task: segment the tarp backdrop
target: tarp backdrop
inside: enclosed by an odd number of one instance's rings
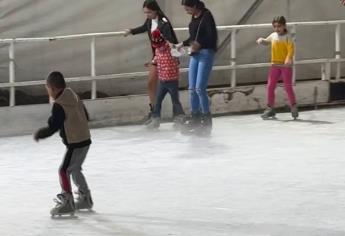
[[[144,23],[145,17],[142,13],[142,0],[80,0],[76,1],[66,0],[0,0],[0,38],[51,36],[112,31],[118,31]],[[51,70],[60,70],[68,77],[85,76],[90,74],[90,40],[81,40],[61,41],[45,43],[16,44],[16,81],[43,80]],[[118,37],[101,39],[97,39],[97,75],[139,71],[145,71],[143,64],[150,59],[150,49],[146,34],[140,36],[126,38]],[[269,23],[275,15],[287,15],[290,21],[312,21],[345,19],[345,7],[341,6],[337,0],[266,0],[257,10],[247,23]],[[334,57],[334,27],[304,27],[298,29],[297,54],[298,59],[329,57]],[[269,49],[256,46],[256,37],[268,35],[271,30],[242,30],[238,35],[238,63],[265,62],[269,60]],[[206,5],[214,14],[218,25],[226,25],[235,24],[255,0],[205,0]],[[99,82],[99,90],[112,95],[121,95],[145,92],[146,84],[145,78],[131,80],[125,79]],[[187,27],[191,16],[186,15],[178,0],[159,0],[160,4],[173,23],[175,27]],[[266,79],[267,69],[241,70],[238,79],[239,83],[261,82]],[[0,45],[0,82],[8,82],[8,45]],[[298,79],[310,79],[320,77],[320,65],[298,67]],[[229,72],[213,73],[212,84],[226,84],[230,83]],[[225,64],[229,62],[230,48],[227,53],[223,53],[221,57],[217,58],[217,64]],[[34,94],[43,93],[43,86],[26,88],[25,91]],[[81,91],[90,89],[90,83],[71,85]],[[342,32],[342,56],[345,56],[345,28]],[[179,40],[186,38],[186,33],[179,33]],[[182,60],[183,67],[187,65],[188,57]],[[220,40],[225,37],[226,33],[220,33]],[[182,85],[186,85],[185,76],[182,81]]]

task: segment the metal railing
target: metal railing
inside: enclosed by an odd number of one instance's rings
[[[104,37],[114,37],[123,36],[124,32],[107,32],[103,33],[80,34],[54,37],[26,38],[0,39],[0,44],[9,44],[9,83],[0,83],[0,88],[9,88],[9,106],[15,106],[15,88],[18,87],[44,85],[46,81],[34,81],[16,82],[15,63],[15,44],[22,43],[47,42],[52,42],[60,40],[67,40],[90,39],[90,59],[91,63],[90,76],[69,78],[66,79],[67,82],[80,82],[91,81],[91,99],[97,99],[97,81],[111,79],[140,77],[148,75],[148,72],[141,72],[101,75],[97,75],[96,70],[96,39]],[[321,76],[322,80],[330,80],[331,76],[331,65],[335,63],[337,65],[336,74],[336,79],[341,79],[341,63],[345,62],[345,58],[341,58],[341,26],[345,24],[345,20],[338,20],[336,21],[325,21],[303,22],[294,22],[287,24],[291,29],[291,33],[294,41],[296,41],[297,36],[296,31],[299,26],[330,26],[335,27],[335,58],[323,58],[295,61],[293,68],[294,81],[295,81],[296,69],[296,65],[315,64],[321,64]],[[229,31],[232,33],[230,59],[229,65],[221,66],[215,66],[214,70],[218,71],[223,70],[231,70],[231,87],[236,87],[237,83],[237,70],[242,69],[269,67],[271,64],[267,63],[237,64],[237,31],[239,30],[272,28],[271,24],[250,24],[245,25],[219,26],[218,31]],[[176,28],[175,31],[187,31],[187,28]],[[182,74],[189,70],[186,68],[180,70]]]

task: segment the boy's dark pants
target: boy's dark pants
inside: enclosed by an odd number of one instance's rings
[[[68,147],[63,161],[59,169],[60,182],[63,192],[72,193],[72,190],[70,180],[70,176],[72,177],[73,181],[78,188],[79,192],[87,193],[89,190],[86,180],[82,172],[82,165],[84,162],[90,147],[91,146],[87,146],[79,148]]]

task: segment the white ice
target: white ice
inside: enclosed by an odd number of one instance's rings
[[[50,219],[49,211],[54,205],[52,200],[60,190],[57,173],[64,151],[64,147],[57,136],[36,144],[30,136],[6,138],[0,139],[0,211],[0,236],[77,236],[113,235],[128,236],[229,236],[310,236],[345,236],[345,108],[305,112],[301,114],[302,121],[292,122],[289,114],[279,114],[277,121],[262,121],[258,115],[224,117],[215,119],[214,132],[211,138],[200,138],[183,136],[173,131],[171,124],[164,124],[159,132],[152,133],[146,132],[141,126],[121,127],[92,130],[94,143],[84,166],[84,170],[92,190],[95,204],[95,213],[77,214],[77,219]]]

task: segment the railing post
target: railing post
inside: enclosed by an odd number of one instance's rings
[[[327,63],[323,63],[321,67],[322,79],[322,80],[327,81],[329,81],[331,77],[331,63],[329,62],[325,62]]]
[[[9,49],[9,83],[15,83],[15,53],[14,42],[13,40],[10,44]],[[10,86],[9,97],[9,106],[13,107],[13,105],[14,107],[16,102],[15,99],[15,88],[13,85],[11,88]]]
[[[236,38],[237,30],[233,29],[231,35],[231,57],[230,62],[231,66],[236,66],[236,60],[237,62],[236,53],[236,46],[237,48]],[[235,68],[234,67],[231,71],[231,87],[234,88],[237,86],[237,72]]]
[[[294,45],[294,51],[293,62],[295,62],[297,57],[296,58],[297,50],[296,44],[297,40],[297,32],[296,25],[293,25],[292,28],[291,32],[292,38]],[[296,81],[296,65],[297,64],[293,63],[293,82],[295,85]]]
[[[341,24],[337,24],[336,26],[335,35],[335,58],[337,59],[341,59]],[[336,80],[340,80],[341,76],[341,63],[339,62],[337,63],[336,64]]]
[[[97,38],[93,37],[91,43],[91,76],[96,76],[96,39]],[[92,80],[91,97],[92,100],[95,100],[97,97],[97,83],[95,79],[93,80]]]

